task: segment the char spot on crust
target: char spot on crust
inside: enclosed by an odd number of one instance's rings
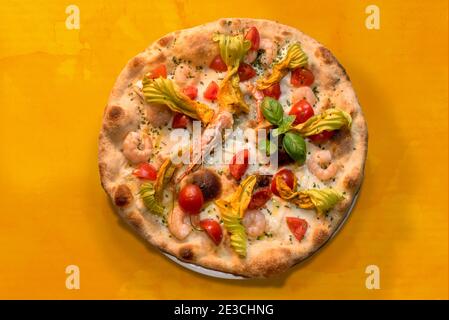
[[[133,199],[133,196],[128,186],[122,184],[117,187],[114,194],[114,202],[117,206],[121,207],[125,207],[129,205]]]
[[[173,35],[168,35],[164,37],[162,37],[162,38],[158,40],[158,44],[162,47],[166,47],[173,41],[174,37]]]
[[[322,46],[319,46],[315,51],[315,56],[320,59],[326,64],[331,64],[336,62],[336,60],[332,53],[326,48]]]
[[[329,235],[329,230],[326,228],[322,227],[315,229],[315,230],[312,236],[312,241],[315,247],[316,246],[320,246],[328,239]]]
[[[132,62],[132,66],[136,68],[141,67],[144,65],[145,61],[145,59],[141,56],[137,56],[133,58]]]
[[[285,40],[283,37],[276,35],[274,37],[275,42],[280,43],[284,41],[282,40]]]
[[[108,130],[110,132],[114,132],[118,128],[126,125],[130,119],[128,118],[126,110],[121,107],[116,105],[114,105],[106,107],[106,112],[104,124],[104,128]]]
[[[348,189],[353,189],[357,187],[358,185],[360,174],[359,175],[360,171],[359,168],[355,167],[354,167],[348,175],[344,178],[343,183],[344,187]]]
[[[107,113],[108,120],[112,122],[116,122],[123,117],[124,117],[125,113],[123,109],[119,106],[115,106],[115,105],[110,107]]]
[[[131,211],[127,216],[128,221],[132,224],[131,225],[137,229],[138,229],[142,228],[144,221],[143,223],[143,219],[139,213],[135,211]]]
[[[283,32],[282,30],[282,36],[287,37],[291,36],[293,34],[289,31],[284,30]]]
[[[151,56],[148,60],[148,65],[150,66],[150,70],[153,66],[154,68],[154,64],[159,64],[165,62],[166,58],[165,54],[163,52],[157,51],[157,53]]]
[[[227,28],[225,27],[230,27],[235,29],[239,29],[242,25],[242,21],[239,19],[233,18],[235,19],[221,19],[219,22],[219,26],[222,27]]]
[[[179,254],[182,259],[188,260],[192,260],[194,256],[194,254],[192,249],[189,245],[189,247],[185,246],[180,249]]]

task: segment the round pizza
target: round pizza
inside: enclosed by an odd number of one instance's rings
[[[111,198],[120,216],[147,241],[164,252],[183,261],[209,269],[246,277],[267,277],[283,272],[318,250],[332,235],[344,221],[361,185],[367,150],[367,126],[348,75],[330,51],[318,42],[294,28],[267,20],[233,18],[220,20],[188,29],[173,32],[159,39],[129,61],[115,82],[105,110],[99,140],[99,167],[102,185]]]

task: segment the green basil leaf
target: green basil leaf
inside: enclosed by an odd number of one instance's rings
[[[288,131],[292,128],[292,125],[296,118],[294,115],[287,115],[289,116],[284,116],[281,122],[278,127],[274,130],[273,131],[273,136],[275,137],[287,132]]]
[[[288,155],[293,159],[301,164],[305,162],[307,150],[305,141],[302,136],[294,132],[290,131],[285,134],[283,140],[283,146]]]
[[[276,125],[280,125],[282,122],[284,113],[281,104],[276,100],[270,97],[265,97],[262,102],[261,106],[262,108],[262,112],[264,116],[271,124]]]

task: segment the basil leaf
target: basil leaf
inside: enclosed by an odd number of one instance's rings
[[[271,124],[275,125],[279,125],[282,123],[283,117],[283,109],[280,103],[276,100],[270,97],[265,97],[262,102],[261,104],[262,112],[264,116]]]
[[[287,115],[289,116],[284,116],[281,122],[278,127],[274,130],[273,131],[273,136],[275,137],[287,132],[288,131],[292,128],[292,125],[296,118],[294,115]]]
[[[288,155],[293,159],[301,164],[305,162],[307,150],[306,149],[306,144],[304,140],[301,135],[298,134],[291,131],[285,134],[283,140],[283,146]]]

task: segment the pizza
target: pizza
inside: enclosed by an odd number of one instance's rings
[[[159,39],[129,61],[116,80],[105,109],[99,140],[99,168],[102,186],[110,197],[119,215],[147,241],[165,253],[184,261],[206,268],[245,277],[269,277],[283,272],[317,251],[333,234],[345,219],[361,185],[367,151],[367,126],[361,109],[347,73],[330,51],[318,42],[294,28],[268,20],[232,18],[220,20],[188,29],[173,32]]]

